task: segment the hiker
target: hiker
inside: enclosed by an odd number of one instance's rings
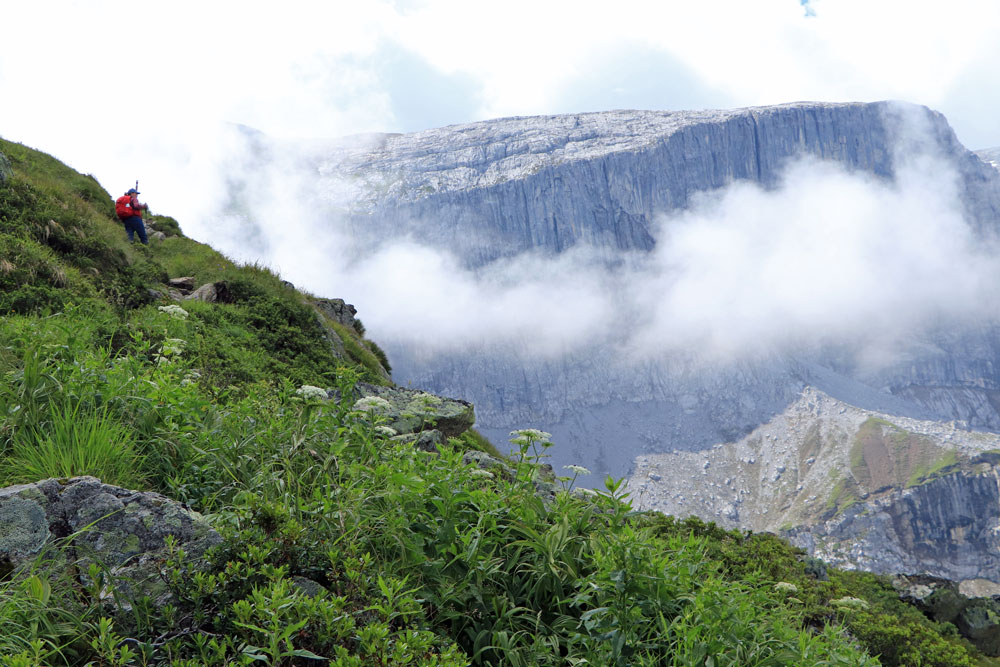
[[[139,192],[134,188],[130,188],[124,195],[116,200],[115,209],[119,219],[123,222],[130,242],[134,242],[134,234],[138,233],[141,243],[148,245],[148,241],[144,223],[141,214],[142,209],[148,211],[148,205],[139,203],[137,196]]]

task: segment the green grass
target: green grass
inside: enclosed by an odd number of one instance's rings
[[[0,486],[34,482],[43,479],[92,475],[107,483],[134,489],[144,488],[144,458],[137,450],[131,432],[107,410],[87,411],[79,406],[50,404],[48,417],[22,437],[15,440],[0,465]]]

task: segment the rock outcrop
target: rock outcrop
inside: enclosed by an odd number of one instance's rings
[[[429,430],[437,430],[445,437],[457,437],[472,427],[475,422],[474,406],[467,401],[447,398],[412,389],[378,386],[360,382],[355,387],[356,397],[354,408],[380,418],[383,425],[393,430],[397,435],[414,434]]]
[[[4,184],[13,174],[13,171],[10,163],[7,157],[2,153],[0,153],[0,185]]]
[[[346,327],[353,329],[355,326],[357,310],[354,305],[346,303],[343,299],[318,299],[313,302],[315,308],[332,320]]]
[[[29,564],[41,555],[47,560],[71,564],[85,576],[91,563],[96,563],[106,570],[122,592],[138,595],[147,594],[156,599],[165,593],[159,574],[157,561],[164,553],[166,539],[170,537],[189,554],[196,557],[222,539],[202,517],[179,503],[153,492],[139,492],[105,484],[92,477],[79,477],[63,480],[52,479],[0,489],[0,572],[15,571]]]
[[[651,226],[656,215],[686,208],[697,193],[720,188],[740,179],[774,186],[790,158],[808,154],[888,179],[895,171],[894,145],[911,134],[914,125],[947,154],[957,156],[970,216],[983,222],[1000,216],[1000,184],[984,177],[985,166],[961,146],[942,116],[922,107],[897,103],[853,104],[794,103],[770,107],[700,111],[618,111],[557,116],[509,118],[401,134],[369,136],[329,152],[319,166],[321,173],[353,183],[338,202],[358,215],[358,229],[367,228],[376,239],[392,238],[411,233],[431,244],[450,248],[472,265],[538,248],[558,253],[580,242],[617,251],[652,248]]]

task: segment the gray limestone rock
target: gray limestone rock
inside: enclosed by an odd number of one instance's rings
[[[773,187],[790,158],[808,154],[888,179],[894,172],[893,143],[908,133],[907,122],[911,118],[927,126],[930,140],[958,158],[971,215],[982,222],[1000,213],[1000,188],[982,177],[988,167],[961,146],[941,114],[914,105],[884,103],[797,103],[745,109],[690,111],[616,111],[555,116],[508,118],[439,128],[408,134],[369,136],[328,149],[317,161],[320,173],[357,184],[335,203],[356,213],[359,230],[368,230],[374,240],[412,234],[434,245],[451,248],[472,265],[538,248],[558,253],[580,242],[617,250],[650,249],[654,242],[651,232],[654,215],[686,208],[694,195],[746,179]]]
[[[229,290],[228,285],[224,280],[219,282],[204,284],[183,298],[186,300],[198,300],[210,303],[220,302],[229,304],[232,300]]]
[[[139,492],[108,485],[93,477],[78,477],[64,480],[52,479],[0,489],[0,571],[16,570],[29,565],[49,547],[54,547],[50,557],[57,562],[75,563],[77,570],[85,577],[90,563],[98,563],[116,584],[118,593],[130,597],[149,595],[154,599],[163,599],[166,593],[159,576],[158,560],[164,552],[167,537],[171,538],[192,557],[197,558],[209,547],[222,541],[202,517],[179,503],[152,492]],[[70,541],[60,545],[56,540],[72,537]]]
[[[192,276],[186,276],[184,277],[172,278],[168,280],[168,286],[179,291],[189,292],[195,289],[195,278]]]
[[[353,329],[357,312],[356,308],[351,304],[346,303],[343,299],[318,299],[313,302],[315,307],[322,313],[334,321],[346,327]]]
[[[463,400],[446,398],[417,390],[394,387],[385,387],[361,383],[357,383],[355,408],[364,411],[368,411],[385,419],[384,424],[399,434],[406,434],[435,429],[445,437],[457,437],[473,426],[475,419],[473,404]],[[382,401],[366,401],[367,398],[376,398]]]
[[[984,162],[997,169],[1000,170],[1000,147],[980,150],[975,151],[976,156],[980,158]]]

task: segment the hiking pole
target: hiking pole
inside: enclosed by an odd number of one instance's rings
[[[138,182],[138,180],[136,180],[135,185],[135,189],[137,194],[139,193]],[[150,216],[149,210],[147,205],[145,209],[147,217],[149,214]]]

